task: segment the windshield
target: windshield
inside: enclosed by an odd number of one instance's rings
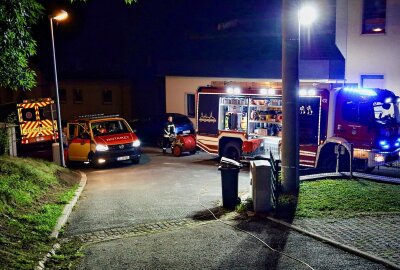
[[[374,108],[374,112],[375,118],[377,122],[382,124],[389,123],[400,123],[399,107],[399,103],[387,102],[374,102],[373,106]]]
[[[94,136],[102,136],[116,134],[131,132],[130,131],[128,127],[124,121],[120,120],[111,120],[113,121],[108,121],[96,122],[91,124],[91,128]]]

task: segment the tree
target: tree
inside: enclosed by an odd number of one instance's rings
[[[44,15],[44,7],[36,0],[1,0],[0,3],[0,87],[16,90],[21,88],[29,90],[36,86],[36,72],[29,67],[29,59],[36,54],[37,45],[32,36],[32,28],[37,22],[40,17]],[[131,4],[138,0],[124,0],[126,4]],[[71,0],[72,3],[77,0]],[[87,0],[78,0],[81,1]]]
[[[36,54],[36,43],[31,34],[31,28],[37,21],[43,12],[43,8],[36,0],[2,0],[0,3],[0,51],[1,55],[0,60],[0,86],[15,90],[19,88],[32,89],[36,84],[36,75],[34,71],[29,68],[29,58]]]

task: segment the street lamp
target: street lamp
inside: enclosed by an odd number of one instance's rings
[[[298,0],[283,0],[282,3],[282,90],[282,110],[284,120],[282,124],[282,145],[281,149],[282,163],[282,190],[286,193],[297,193],[299,189],[299,137],[298,132],[299,128],[298,113],[299,83],[299,70],[300,24],[305,25],[310,25],[316,19],[317,15],[316,10],[309,6],[299,9]]]
[[[54,74],[55,82],[56,98],[57,118],[58,134],[59,138],[60,164],[61,166],[65,167],[64,151],[63,142],[62,130],[61,117],[60,109],[59,94],[58,84],[57,71],[56,63],[55,50],[54,40],[53,27],[53,20],[57,21],[61,21],[66,19],[68,17],[68,13],[66,11],[62,10],[60,12],[52,16],[49,16],[50,22],[51,37],[52,43],[53,62],[54,66]]]
[[[299,10],[298,15],[300,25],[309,26],[317,19],[317,13],[316,9],[312,6],[304,6]]]

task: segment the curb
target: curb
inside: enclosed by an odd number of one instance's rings
[[[87,177],[86,174],[81,171],[78,172],[81,174],[81,178],[78,189],[77,189],[73,198],[69,203],[65,206],[61,216],[59,217],[55,226],[49,237],[58,238],[61,229],[66,223],[71,213],[73,208],[77,202],[85,186],[87,181]],[[49,258],[56,253],[56,249],[57,251],[60,247],[59,243],[55,243],[52,247],[50,251],[43,257],[43,259],[39,261],[37,267],[36,265],[35,270],[40,270],[45,269],[45,264],[48,259]]]
[[[59,218],[50,236],[56,238],[58,238],[59,233],[61,229],[66,223],[70,214],[71,214],[72,210],[81,194],[85,186],[87,181],[87,177],[85,173],[79,171],[81,175],[81,182],[80,180],[79,186],[75,193],[74,198],[65,206],[62,214]]]
[[[301,233],[307,235],[323,242],[325,242],[333,246],[354,254],[359,256],[381,264],[392,269],[400,270],[400,266],[395,264],[394,263],[382,258],[347,245],[345,245],[336,241],[322,236],[318,234],[307,231],[297,226],[293,225],[281,220],[270,217],[266,218],[271,221],[279,224]]]

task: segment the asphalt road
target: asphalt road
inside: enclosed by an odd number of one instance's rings
[[[124,163],[103,169],[96,170],[90,169],[83,169],[88,178],[87,185],[76,207],[69,220],[70,225],[66,229],[66,236],[109,228],[127,226],[139,223],[149,223],[161,220],[169,220],[190,217],[200,211],[204,210],[199,203],[199,199],[209,207],[215,207],[221,200],[221,186],[220,173],[218,169],[218,162],[211,156],[201,152],[191,156],[174,157],[170,155],[164,155],[157,149],[147,148],[138,165],[133,165]],[[239,192],[249,191],[249,182],[248,171],[244,170],[239,174]]]
[[[122,164],[101,170],[83,169],[88,175],[87,185],[69,220],[65,235],[70,236],[114,228],[129,227],[138,224],[177,219],[190,218],[200,212],[204,212],[204,208],[199,204],[199,200],[208,207],[215,207],[221,199],[220,175],[217,169],[219,163],[210,156],[203,153],[179,158],[164,156],[154,149],[147,148],[139,165]],[[216,221],[204,224],[185,227],[133,237],[125,236],[120,239],[89,244],[84,251],[86,255],[78,265],[78,269],[307,269],[303,264],[269,250],[251,236]],[[262,219],[254,221],[235,221],[231,223],[255,234],[275,248],[308,263],[316,269],[384,269],[382,265],[376,264],[275,224]],[[248,170],[244,169],[239,176],[239,192],[246,192],[249,188],[249,179]]]

